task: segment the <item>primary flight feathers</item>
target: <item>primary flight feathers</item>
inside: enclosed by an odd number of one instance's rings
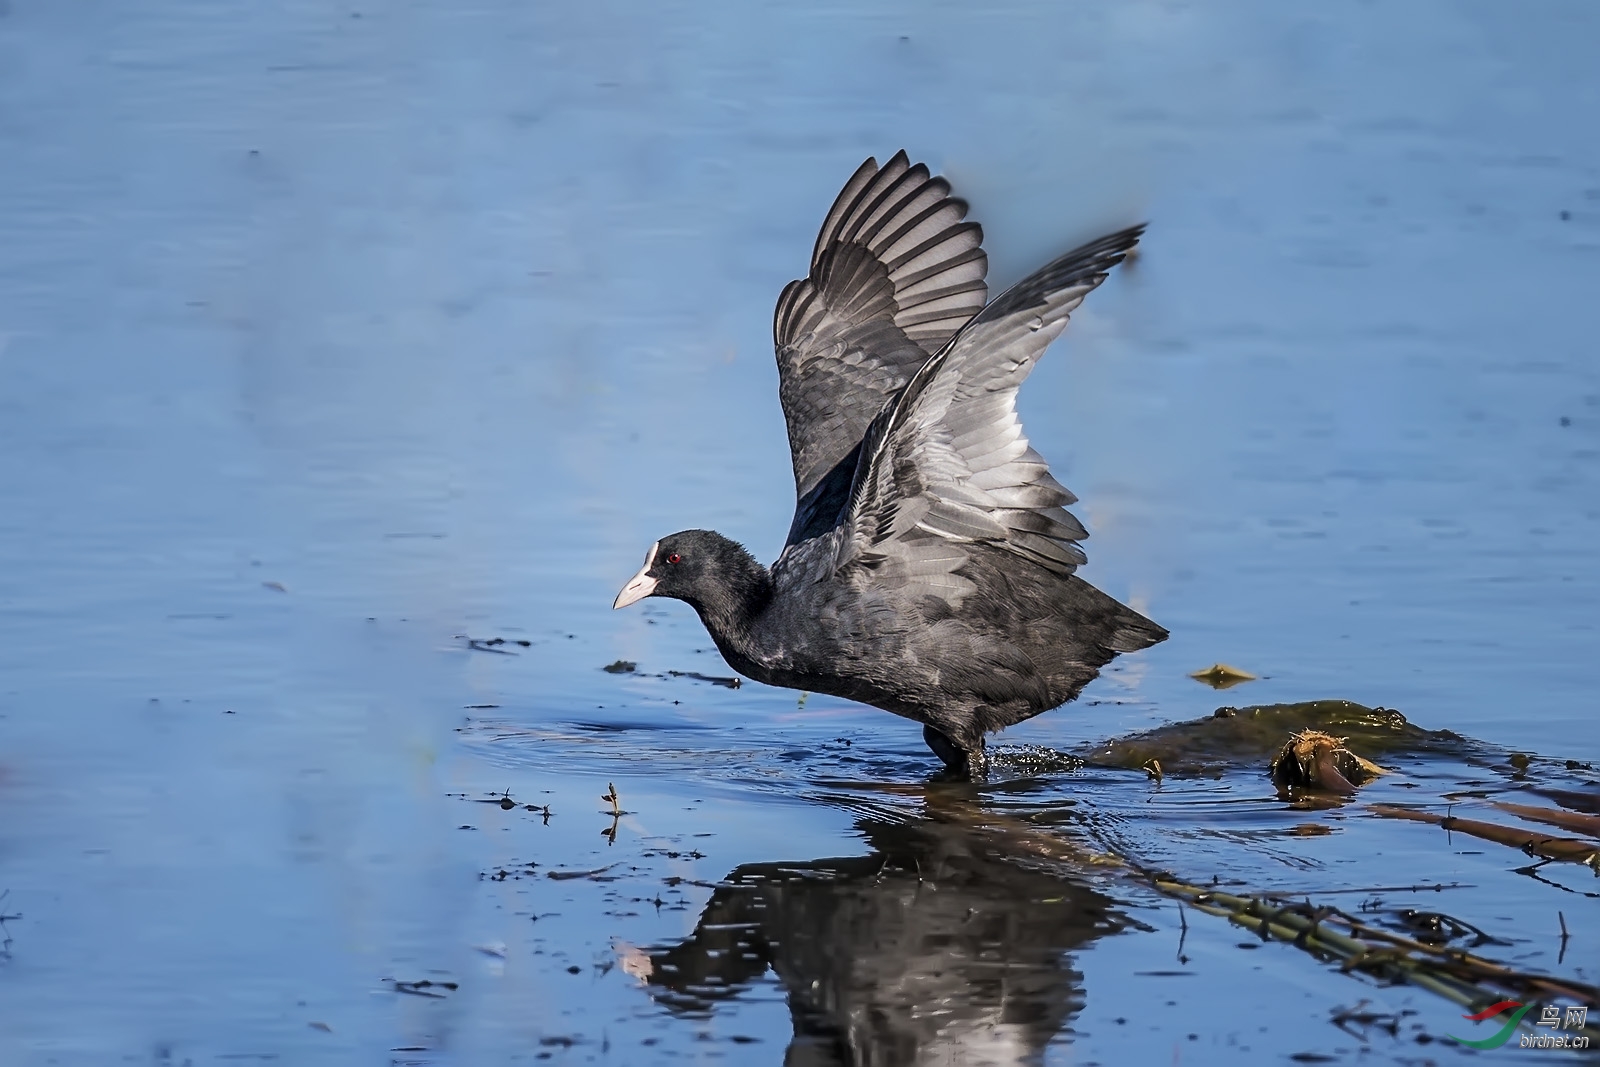
[[[1073,311],[1137,242],[1144,227],[1127,228],[1065,254],[988,302],[982,234],[948,184],[900,152],[880,169],[871,158],[855,172],[828,213],[815,244],[810,275],[786,286],[775,312],[774,336],[798,499],[785,553],[816,538],[831,538],[830,566],[871,565],[885,581],[901,580],[959,601],[972,584],[954,573],[967,558],[958,546],[985,542],[1062,575],[1084,562],[1082,525],[1063,507],[1077,499],[1051,476],[1045,460],[1028,445],[1014,407],[1018,387]]]

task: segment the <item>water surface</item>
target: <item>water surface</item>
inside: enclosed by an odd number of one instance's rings
[[[1232,705],[1344,697],[1510,750],[1600,761],[1592,713],[1600,576],[1600,378],[1593,352],[1600,228],[1595,11],[1583,3],[1287,10],[1272,4],[1016,4],[997,9],[471,4],[77,4],[0,0],[0,893],[0,1050],[6,1063],[667,1061],[780,1062],[792,1038],[821,1058],[841,1031],[799,988],[849,991],[836,1006],[882,1012],[887,1062],[1281,1061],[1286,1055],[1452,1060],[1460,1010],[1410,988],[1377,988],[1208,918],[1180,921],[1173,903],[1107,871],[1018,866],[939,819],[930,759],[914,726],[840,701],[666,673],[729,674],[688,609],[670,603],[612,615],[608,605],[653,538],[709,525],[774,558],[793,504],[768,331],[775,295],[802,267],[825,206],[860,159],[904,147],[949,174],[984,225],[996,285],[1098,231],[1150,219],[1144,255],[1089,300],[1021,394],[1029,436],[1083,503],[1090,580],[1171,628],[1171,641],[1118,663],[1073,706],[1007,732],[1006,746],[1064,750]],[[1526,859],[1341,807],[1313,837],[1255,773],[1153,786],[1127,772],[1041,770],[1021,761],[976,799],[1184,872],[1304,893],[1428,882],[1462,883],[1462,915],[1512,943],[1498,957],[1596,982],[1593,877],[1564,869],[1553,887],[1516,872]],[[718,997],[641,961],[717,959],[702,914],[750,924],[751,892],[765,895],[765,942]],[[1406,1015],[1398,1036],[1346,1034],[1329,1018],[1361,1000]],[[949,1026],[914,1017],[907,994],[948,956]],[[1264,676],[1222,697],[1186,677],[1219,660]],[[1474,773],[1453,764],[1405,773],[1437,798]],[[1018,979],[997,988],[981,965],[987,951]]]

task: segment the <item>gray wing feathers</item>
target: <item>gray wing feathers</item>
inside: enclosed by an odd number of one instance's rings
[[[1069,315],[1138,241],[1142,226],[1102,238],[1057,259],[997,298],[964,326],[941,352],[920,368],[893,405],[881,412],[866,434],[852,487],[845,535],[838,546],[837,565],[855,562],[923,578],[936,559],[952,573],[950,546],[982,543],[1002,548],[1058,574],[1070,573],[1086,559],[1078,544],[1088,533],[1064,507],[1077,499],[1052,477],[1043,458],[1029,445],[1015,410],[1016,391],[1047,346],[1065,327]],[[930,547],[929,542],[945,541],[943,550]]]
[[[870,158],[856,171],[830,209],[819,232],[808,276],[789,284],[780,296],[774,316],[774,338],[780,377],[780,397],[787,421],[800,506],[792,534],[811,529],[806,498],[857,445],[873,419],[924,362],[985,306],[987,261],[977,224],[965,222],[966,203],[950,196],[949,184],[900,152],[880,168]]]

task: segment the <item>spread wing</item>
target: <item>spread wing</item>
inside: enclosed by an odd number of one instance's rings
[[[832,526],[845,502],[861,438],[886,402],[985,305],[987,261],[978,224],[963,221],[968,205],[950,195],[950,185],[900,151],[880,169],[872,158],[861,165],[840,193],[821,227],[807,277],[790,283],[779,298],[774,318],[774,338],[780,378],[780,397],[788,428],[799,504],[788,541],[794,543]]]
[[[1143,226],[1112,234],[1064,255],[1005,292],[983,310],[914,375],[894,404],[876,418],[864,438],[836,548],[834,568],[858,565],[874,569],[877,581],[896,583],[958,603],[973,587],[958,571],[972,546],[984,545],[1009,552],[1057,574],[1069,574],[1086,559],[1078,544],[1088,534],[1064,506],[1076,499],[1050,475],[1044,459],[1029,446],[1014,408],[1017,389],[1050,342],[1064,330],[1069,315],[1139,240]]]

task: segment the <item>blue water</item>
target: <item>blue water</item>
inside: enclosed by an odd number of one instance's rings
[[[881,852],[844,782],[920,785],[934,769],[914,726],[837,700],[656,675],[729,673],[682,604],[608,610],[652,539],[682,527],[711,526],[774,558],[794,504],[770,347],[771,304],[804,263],[825,206],[861,158],[906,148],[949,176],[984,226],[996,284],[1101,231],[1148,218],[1144,254],[1091,297],[1022,392],[1022,416],[1092,533],[1086,577],[1172,629],[1171,641],[1118,663],[1074,705],[1007,732],[1003,743],[1061,748],[1245,703],[1344,697],[1503,746],[1583,761],[1600,759],[1592,711],[1600,578],[1599,169],[1597,11],[1585,3],[1300,7],[1261,3],[838,7],[637,5],[64,3],[0,0],[0,915],[0,1062],[24,1064],[324,1062],[781,1061],[793,1024],[775,971],[701,1018],[672,1012],[617,961],[690,935],[717,882],[745,864],[818,862]],[[1363,1048],[1327,1018],[1363,997],[1414,1010],[1436,1036],[1461,1014],[1414,991],[1375,990],[1277,947],[1239,951],[1240,931],[1189,918],[1190,977],[1173,977],[1177,913],[1158,898],[1092,874],[1079,889],[1121,916],[1109,929],[1058,929],[1063,991],[1040,1033],[995,1031],[987,1017],[922,1048],[917,1062],[1119,1061],[1231,1062]],[[1474,882],[1470,918],[1548,943],[1558,907],[1574,931],[1561,967],[1594,982],[1594,886],[1564,874],[1565,894],[1509,873],[1521,858],[1443,850],[1422,829],[1361,821],[1366,837],[1292,839],[1308,890],[1430,877]],[[1046,775],[1038,803],[1082,802],[1188,872],[1277,881],[1214,842],[1230,825],[1199,784],[1159,794],[1177,838],[1139,829],[1143,781]],[[577,872],[617,858],[635,881],[481,879],[517,859]],[[1249,802],[1245,830],[1301,822],[1253,780],[1214,787]],[[1264,677],[1223,697],[1186,676],[1220,660]],[[1453,1046],[1380,1038],[1366,1056],[1456,1058]],[[459,984],[442,998],[394,991],[422,978]],[[604,839],[612,781],[630,814]],[[497,790],[554,814],[476,803]],[[982,900],[1024,892],[985,872]],[[482,653],[466,637],[528,641]]]

